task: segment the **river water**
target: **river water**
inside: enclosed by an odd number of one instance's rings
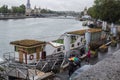
[[[82,22],[78,21],[74,19],[67,19],[51,18],[28,18],[26,19],[20,19],[12,20],[14,19],[6,20],[0,20],[0,55],[1,55],[0,57],[2,57],[4,53],[8,52],[12,52],[14,51],[14,47],[8,43],[10,43],[12,41],[26,39],[33,39],[45,41],[49,41],[59,38],[59,36],[63,34],[68,31],[72,31],[85,28],[87,27],[82,27]]]

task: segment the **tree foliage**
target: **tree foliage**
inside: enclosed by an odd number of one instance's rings
[[[115,22],[119,20],[120,18],[120,0],[95,0],[94,3],[94,5],[88,9],[88,14],[92,16],[94,18],[104,20],[110,22]]]
[[[7,5],[3,5],[0,9],[0,13],[8,13],[8,6]]]
[[[20,7],[13,6],[12,9],[12,13],[25,13],[25,6],[23,5],[18,6]]]
[[[42,8],[41,13],[54,13],[56,12],[48,9],[43,9]]]
[[[4,13],[2,14],[9,13],[23,13],[24,15],[25,11],[25,5],[21,4],[23,5],[21,5],[18,7],[14,6],[10,9],[9,10],[7,5],[2,5],[4,6],[0,7],[0,13]]]

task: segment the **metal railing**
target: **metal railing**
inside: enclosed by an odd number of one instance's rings
[[[39,68],[39,70],[43,71],[47,69],[45,68],[49,68],[49,70],[53,70],[56,66],[56,64],[59,64],[60,67],[63,61],[64,57],[64,56],[61,57],[60,55],[64,55],[60,53],[61,54],[57,53],[58,54],[53,53],[53,55],[46,56],[48,57],[45,59],[40,59],[38,62],[34,61],[33,62],[32,64],[27,64],[23,63],[21,64],[18,60],[20,59],[17,57],[15,57],[15,52],[7,52],[9,53],[4,53],[3,59],[4,58],[6,62],[11,63],[10,67],[11,65],[12,67],[14,63],[14,66],[18,67],[17,66],[19,67],[18,63],[25,66],[29,68],[34,67]],[[37,59],[33,59],[35,60]]]
[[[11,60],[15,60],[15,52],[6,52],[8,53],[4,53],[3,58],[6,60],[10,61]],[[12,55],[14,56],[11,56]]]

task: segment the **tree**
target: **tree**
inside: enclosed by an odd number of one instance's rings
[[[42,9],[41,12],[42,13],[46,13],[49,12],[45,9]]]
[[[15,13],[20,13],[24,14],[25,12],[25,5],[20,5],[19,7],[13,6],[12,8],[12,12]]]
[[[92,16],[94,18],[104,20],[110,22],[115,22],[119,20],[120,18],[120,0],[96,0],[94,1],[95,5],[92,5],[94,6],[88,9],[88,14]]]
[[[3,13],[8,13],[8,6],[7,5],[3,5],[0,9],[0,12]]]
[[[9,15],[9,13],[16,14],[25,14],[25,5],[21,4],[23,5],[18,6],[20,7],[14,6],[10,9],[9,10],[7,5],[2,5],[4,6],[0,7],[0,13],[4,14],[5,16],[7,12]]]
[[[25,9],[26,9],[24,4],[23,4],[18,7],[21,9],[21,13],[25,13]]]
[[[13,5],[12,9],[12,13],[17,13],[17,7],[14,7]]]

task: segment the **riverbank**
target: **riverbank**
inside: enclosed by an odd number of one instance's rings
[[[71,16],[66,17],[62,16],[56,16],[58,17],[54,16],[13,16],[15,17],[8,16],[10,17],[0,17],[0,21],[1,20],[14,19],[19,19],[32,18],[46,18],[59,19],[75,19],[75,17],[69,17]]]
[[[4,20],[11,19],[20,19],[31,18],[35,18],[32,16],[8,16],[6,17],[0,17],[0,20]]]

